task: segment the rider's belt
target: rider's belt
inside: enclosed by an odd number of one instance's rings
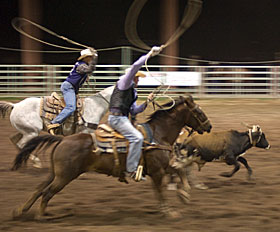
[[[126,116],[126,115],[120,112],[111,112],[108,114],[112,115],[117,116]]]

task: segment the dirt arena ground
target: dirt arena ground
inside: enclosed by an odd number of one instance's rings
[[[272,147],[269,151],[253,148],[247,152],[246,157],[253,170],[254,182],[248,182],[246,170],[243,166],[235,176],[229,179],[218,176],[221,172],[231,170],[233,167],[220,163],[209,163],[199,172],[194,172],[209,186],[208,190],[192,190],[192,201],[187,205],[182,205],[176,195],[175,191],[166,191],[170,204],[183,215],[179,220],[169,220],[163,217],[158,211],[156,198],[149,179],[145,182],[128,184],[120,183],[114,178],[94,173],[87,174],[74,181],[52,199],[49,205],[49,212],[56,214],[73,214],[71,216],[48,221],[38,221],[33,218],[38,210],[38,202],[22,219],[14,221],[11,216],[12,210],[24,202],[37,186],[47,176],[47,168],[40,170],[33,168],[30,163],[27,168],[11,173],[10,168],[17,152],[7,137],[16,131],[10,124],[8,118],[0,120],[0,155],[0,231],[89,231],[104,232],[127,231],[137,232],[190,231],[212,231],[219,232],[244,231],[248,232],[257,231],[261,232],[266,231],[273,232],[279,231],[280,223],[280,156],[279,152],[280,110],[280,100],[246,99],[242,100],[197,100],[211,120],[214,130],[235,129],[241,131],[247,130],[240,123],[256,124],[260,125]],[[44,156],[44,163],[47,167],[48,158]],[[147,116],[147,111],[140,120]]]

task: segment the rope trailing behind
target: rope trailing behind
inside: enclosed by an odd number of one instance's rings
[[[85,48],[87,48],[91,46],[84,45],[82,44],[69,39],[63,36],[61,36],[54,32],[46,28],[27,19],[18,17],[16,18],[14,18],[11,23],[14,29],[20,33],[34,40],[48,45],[51,46],[68,50],[74,51],[78,51],[82,50],[78,48],[68,47],[57,45],[50,43],[44,41],[34,37],[25,32],[22,28],[22,27],[28,23],[54,36],[64,40],[69,43]]]
[[[128,40],[134,45],[140,48],[147,50],[151,49],[151,47],[149,46],[141,40],[138,34],[137,29],[137,22],[139,15],[147,0],[135,0],[131,6],[128,12],[125,22],[125,33]],[[179,38],[196,20],[200,14],[202,7],[202,1],[200,0],[189,0],[184,12],[181,22],[179,26],[173,34],[168,40],[165,44],[162,45],[164,48],[168,46]]]

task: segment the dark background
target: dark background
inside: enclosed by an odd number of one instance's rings
[[[280,45],[279,41],[280,29],[279,24],[280,0],[204,0],[202,12],[196,22],[179,38],[180,52],[179,57],[195,57],[201,59],[223,61],[262,61],[278,59],[277,53],[280,52]],[[124,30],[125,17],[133,0],[69,0],[65,1],[57,0],[42,0],[42,25],[60,35],[65,36],[75,41],[92,46],[98,49],[122,46],[132,46],[125,37]],[[141,12],[138,22],[138,34],[149,46],[162,44],[167,41],[160,41],[160,21],[164,16],[160,15],[160,0],[148,0]],[[20,34],[11,27],[11,20],[19,15],[18,0],[0,0],[1,31],[0,42],[0,47],[20,48]],[[43,63],[54,64],[72,64],[79,54],[43,54]],[[120,52],[115,51],[99,52],[99,64],[120,64]],[[0,64],[15,63],[20,63],[20,52],[16,52],[0,50]],[[44,33],[42,39],[54,43],[67,46],[73,46]],[[180,0],[180,17],[188,1]],[[56,50],[52,47],[43,46],[43,50]]]

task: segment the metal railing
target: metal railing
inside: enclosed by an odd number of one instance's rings
[[[185,86],[172,86],[165,92],[171,96],[175,96],[185,94],[191,94],[195,97],[204,98],[280,98],[280,66],[186,66],[182,65],[178,66],[165,66],[149,65],[148,67],[151,73],[155,72],[159,73],[164,72],[168,74],[170,70],[180,72],[180,79],[187,78],[191,71],[200,74],[200,81],[198,85],[189,85],[187,81]],[[60,93],[60,85],[65,80],[73,66],[71,65],[0,65],[0,98],[24,98],[32,96],[36,97],[48,95],[54,91]],[[80,96],[90,95],[116,83],[119,77],[128,66],[124,65],[98,65],[94,75],[90,80],[89,85],[85,84],[80,90]],[[153,85],[149,86],[139,86],[138,89],[139,96],[145,96],[157,87]]]

